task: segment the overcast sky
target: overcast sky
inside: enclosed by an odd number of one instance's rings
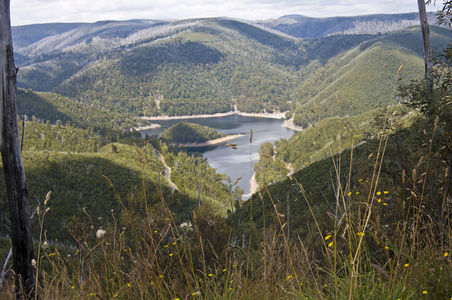
[[[285,0],[281,1],[275,0],[133,0],[11,0],[11,10],[12,26],[37,23],[64,22],[93,22],[101,20],[155,19],[159,20],[225,16],[250,20],[258,20],[278,18],[284,15],[293,14],[299,14],[312,17],[347,16],[386,13],[417,12],[417,0]],[[431,5],[426,10],[435,11],[439,8]]]

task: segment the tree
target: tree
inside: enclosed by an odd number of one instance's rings
[[[430,37],[430,32],[427,17],[426,10],[426,6],[425,8],[426,3],[430,3],[431,1],[424,2],[424,0],[418,0],[419,13],[422,33],[423,37],[424,51],[425,76],[425,79],[430,83],[432,82],[433,78],[432,79],[433,73],[432,75],[433,66],[431,54]]]
[[[452,43],[433,60],[435,64],[430,74],[432,80],[414,81],[407,85],[402,85],[399,90],[407,105],[419,111],[423,116],[411,128],[417,144],[429,146],[419,149],[420,157],[426,157],[428,162],[428,171],[424,184],[428,187],[428,201],[424,202],[425,209],[424,214],[428,215],[430,219],[437,222],[440,241],[443,245],[446,240],[445,229],[452,215],[450,211],[450,200],[452,196],[452,81]],[[443,12],[451,12],[452,2],[445,0]],[[440,13],[439,17],[440,22],[450,26],[450,20]]]
[[[18,298],[27,297],[34,297],[35,287],[35,280],[34,269],[32,265],[33,253],[30,214],[28,202],[28,195],[24,169],[21,155],[16,108],[16,78],[18,70],[14,64],[10,18],[10,0],[0,0],[0,59],[2,90],[0,91],[2,102],[0,108],[0,148],[2,159],[9,206],[11,225],[11,232],[13,256],[13,269],[15,274],[15,278]]]

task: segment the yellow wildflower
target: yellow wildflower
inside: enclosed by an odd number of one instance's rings
[[[333,246],[334,242],[330,242],[328,245],[328,247],[329,247]]]
[[[290,280],[290,279],[294,276],[290,275],[286,278],[286,281]]]
[[[51,253],[47,256],[51,257],[55,256],[55,253]]]
[[[347,195],[347,196],[351,196],[352,193],[350,191]]]
[[[210,273],[210,274],[207,275],[210,277],[212,277],[214,275]]]
[[[425,290],[421,293],[426,294],[427,294],[429,293]]]
[[[447,252],[445,252],[444,255],[446,257],[448,257],[449,253]]]
[[[409,264],[407,263],[403,266],[405,267],[409,267]]]
[[[169,255],[170,257],[173,256],[173,253],[170,253]]]
[[[363,236],[365,234],[362,232],[358,232],[357,235],[359,236]]]
[[[327,235],[325,238],[325,240],[327,240],[331,238],[333,236],[331,235]]]
[[[382,195],[381,194],[381,192],[379,191],[375,194],[378,196]]]

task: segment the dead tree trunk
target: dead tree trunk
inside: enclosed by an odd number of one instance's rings
[[[13,252],[13,270],[15,275],[17,292],[17,298],[28,298],[34,296],[35,282],[34,269],[32,265],[33,253],[33,248],[31,230],[31,226],[27,187],[21,154],[16,107],[16,80],[17,70],[14,65],[10,18],[10,0],[0,0],[0,60],[2,89],[1,90],[2,102],[0,106],[0,149],[2,158],[6,187],[10,213],[12,246]]]
[[[425,76],[425,78],[428,82],[428,83],[432,84],[433,78],[433,73],[432,75],[433,67],[430,40],[430,32],[427,17],[425,0],[418,0],[419,13],[420,19],[421,28],[423,37],[424,51]]]

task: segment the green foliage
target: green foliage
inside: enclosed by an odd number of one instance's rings
[[[72,237],[67,232],[68,226],[79,220],[88,220],[95,226],[109,226],[115,219],[119,219],[124,210],[136,211],[143,210],[146,206],[155,207],[161,204],[161,194],[165,194],[165,203],[174,213],[173,217],[178,223],[190,220],[192,210],[198,205],[196,196],[197,188],[194,182],[193,168],[198,168],[201,185],[201,197],[202,203],[210,204],[218,214],[225,215],[227,209],[231,207],[230,202],[240,198],[243,192],[238,189],[232,192],[229,178],[219,174],[203,159],[199,164],[195,158],[187,158],[186,153],[172,154],[162,143],[156,143],[157,148],[161,150],[176,171],[172,173],[172,178],[179,187],[178,191],[172,192],[168,182],[164,179],[165,169],[150,145],[138,148],[132,144],[143,144],[143,140],[136,138],[127,138],[119,134],[117,143],[110,143],[109,138],[94,132],[91,128],[81,129],[68,124],[63,126],[59,120],[55,126],[48,121],[44,124],[35,121],[25,123],[23,157],[32,209],[41,203],[47,192],[52,191],[51,211],[47,214],[45,228],[49,240],[71,241]],[[0,209],[2,213],[1,230],[4,235],[8,234],[6,219],[7,215],[6,202],[1,202]],[[6,198],[4,180],[0,180],[0,193]],[[39,227],[35,218],[33,222],[35,237]]]
[[[119,67],[123,74],[130,76],[145,76],[149,73],[153,73],[166,65],[171,65],[176,66],[180,65],[192,67],[199,65],[218,64],[223,57],[223,54],[219,51],[217,49],[211,48],[201,43],[188,41],[182,43],[181,41],[177,40],[173,43],[169,44],[161,44],[154,47],[147,47],[143,46],[124,53],[123,57],[121,57]]]
[[[429,201],[426,205],[426,213],[438,223],[438,230],[442,233],[442,226],[448,216],[446,211],[447,203],[446,198],[452,197],[452,192],[451,188],[452,178],[451,172],[452,168],[452,92],[450,83],[452,78],[451,66],[452,64],[452,45],[449,45],[437,59],[434,65],[433,74],[433,82],[429,82],[425,79],[422,81],[413,81],[409,84],[400,87],[400,91],[405,100],[406,104],[420,112],[421,116],[413,126],[411,134],[413,143],[417,142],[421,144],[421,148],[417,148],[417,156],[412,158],[419,159],[418,166],[413,170],[424,167],[427,175],[425,181],[429,188]],[[408,170],[411,166],[409,157],[400,157],[403,162],[401,165],[408,165]],[[428,157],[427,162],[424,162],[424,157]],[[408,144],[408,139],[403,145]]]
[[[131,128],[139,122],[128,114],[121,115],[86,105],[54,93],[42,93],[29,90],[23,90],[19,89],[17,93],[17,113],[21,116],[25,115],[28,120],[35,118],[39,121],[44,122],[48,120],[54,125],[57,121],[63,124],[72,124],[77,127],[86,128],[91,127],[102,131],[106,136],[108,131],[113,131],[126,128]]]
[[[294,92],[313,70],[333,57],[358,45],[364,41],[374,39],[372,35],[337,36],[303,42],[288,37],[284,37],[242,22],[219,19],[204,19],[191,22],[182,22],[153,30],[144,31],[129,38],[119,37],[115,39],[89,39],[65,52],[58,49],[51,53],[39,56],[41,50],[49,46],[44,40],[40,41],[35,53],[25,48],[18,50],[42,63],[21,66],[19,85],[37,90],[52,90],[104,111],[125,113],[137,116],[148,115],[188,115],[231,111],[235,103],[239,110],[248,112],[285,111],[290,107],[289,102],[299,97]],[[57,35],[57,41],[65,38]]]
[[[257,182],[259,186],[264,186],[264,184],[270,184],[284,180],[288,171],[286,168],[285,163],[281,159],[273,157],[275,153],[273,146],[270,142],[266,142],[261,145],[259,149],[259,161],[254,164],[255,177]]]
[[[225,134],[220,134],[213,128],[207,126],[203,126],[195,123],[184,122],[180,122],[166,129],[161,133],[160,137],[163,141],[171,143],[200,143],[220,138],[225,136]]]
[[[198,185],[202,204],[210,204],[216,211],[216,213],[224,216],[227,210],[233,210],[233,204],[236,200],[240,200],[244,190],[237,188],[233,191],[231,180],[227,175],[216,173],[216,169],[212,168],[209,164],[207,160],[200,156],[190,156],[183,152],[178,152],[177,155],[169,155],[169,163],[172,169],[172,174],[171,178],[180,190],[194,199],[198,198]]]
[[[395,82],[397,69],[403,65],[403,77],[413,79],[420,75],[424,67],[422,59],[414,53],[408,50],[383,41],[384,42],[375,43],[370,47],[362,51],[357,48],[329,62],[325,67],[318,70],[315,75],[308,80],[297,94],[299,104],[295,113],[294,124],[301,125],[312,124],[324,118],[340,116],[354,116],[370,110],[375,105],[385,105],[397,102],[393,87]],[[315,110],[315,114],[311,114],[311,110]]]
[[[116,143],[108,143],[112,139],[95,131],[91,122],[82,123],[86,116],[75,116],[45,101],[52,95],[35,94],[25,101],[41,103],[46,109],[38,112],[39,104],[33,108],[34,119],[25,125],[24,161],[32,207],[45,208],[33,218],[35,237],[44,218],[45,244],[38,245],[42,252],[37,268],[41,273],[39,293],[44,298],[127,298],[286,299],[298,298],[341,299],[417,299],[423,297],[442,299],[451,297],[451,205],[452,159],[450,81],[450,48],[445,52],[444,60],[435,68],[435,83],[414,82],[401,88],[401,96],[422,114],[411,126],[414,115],[398,105],[369,111],[366,92],[379,104],[391,103],[389,83],[395,72],[386,72],[403,61],[405,66],[418,67],[419,56],[384,41],[378,44],[366,44],[328,62],[327,66],[315,74],[299,92],[309,104],[320,99],[313,115],[307,113],[305,102],[299,102],[294,120],[305,126],[321,120],[290,139],[263,144],[259,150],[260,160],[255,166],[257,179],[263,189],[245,202],[239,202],[242,192],[239,188],[233,191],[230,178],[215,171],[202,156],[178,152],[155,139],[141,147],[126,145],[138,141],[133,135]],[[178,80],[185,81],[191,68],[195,69],[196,80],[214,78],[223,83],[229,80],[237,85],[237,104],[248,109],[275,109],[293,97],[286,88],[295,86],[290,75],[293,69],[267,65],[273,51],[298,46],[239,22],[227,21],[214,28],[201,26],[181,37],[202,38],[214,44],[213,35],[219,32],[227,36],[219,27],[226,26],[236,35],[248,37],[247,44],[270,49],[253,69],[258,75],[250,77],[243,57],[237,56],[235,63],[245,66],[239,73],[231,72],[234,64],[223,62],[234,51],[220,44],[222,56],[196,42],[189,44],[182,42],[173,46],[208,51],[199,61],[187,54],[192,63]],[[109,111],[119,112],[129,110],[135,114],[169,112],[172,107],[162,94],[165,89],[176,93],[181,109],[189,105],[190,89],[165,86],[156,97],[140,94],[153,84],[150,74],[146,84],[136,83],[133,97],[127,98],[129,81],[122,76],[117,64],[111,62],[108,66],[94,67],[97,76],[84,74],[70,81],[78,83],[79,100]],[[163,178],[165,167],[156,154],[158,149],[172,170],[171,177],[177,187],[175,191]],[[0,208],[2,213],[1,234],[8,235],[6,207],[2,201]],[[204,128],[192,128],[185,123],[181,132],[192,130],[201,136],[210,136],[211,131]],[[379,87],[361,88],[371,80],[369,76],[378,78]],[[257,98],[261,94],[281,94],[279,100]],[[225,92],[219,107],[231,105]],[[264,81],[266,73],[285,79]],[[50,189],[52,196],[44,206],[40,203]],[[298,70],[297,78],[305,78],[311,71]],[[298,171],[286,178],[290,165]],[[5,199],[5,187],[0,185],[0,193]],[[181,70],[169,66],[167,70],[176,73]],[[59,98],[56,103],[70,103],[65,99]],[[10,295],[3,290],[1,296],[6,299]],[[202,205],[196,209],[198,194]],[[187,78],[186,88],[194,83]],[[8,250],[3,240],[0,249]],[[212,84],[220,91],[222,84]],[[160,69],[152,64],[149,70]],[[383,50],[392,55],[380,55]],[[217,72],[217,67],[228,73]],[[339,92],[333,97],[333,88]]]
[[[326,118],[307,128],[302,131],[297,133],[288,140],[281,140],[275,144],[276,158],[279,158],[292,166],[296,171],[317,161],[348,148],[353,147],[373,137],[379,132],[386,113],[394,114],[393,119],[400,123],[400,127],[406,127],[412,124],[415,115],[405,107],[398,105],[372,110],[353,117],[344,117]]]

